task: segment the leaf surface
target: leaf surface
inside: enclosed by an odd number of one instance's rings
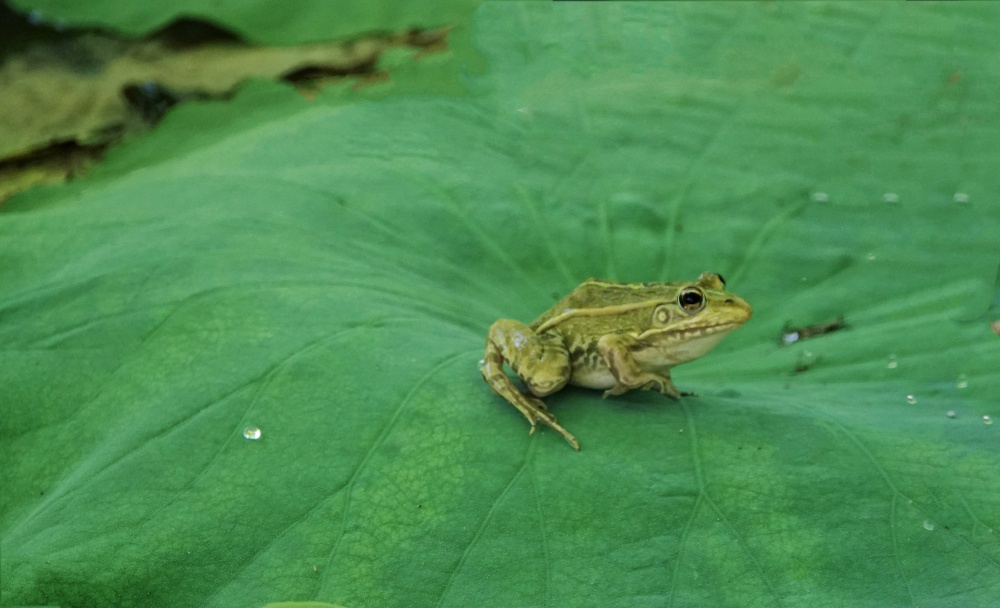
[[[995,111],[997,9],[993,5],[545,3],[494,2],[476,11],[466,45],[451,50],[455,70],[483,59],[487,71],[465,74],[469,93],[438,92],[420,69],[400,70],[380,93],[331,94],[311,105],[276,85],[252,85],[231,103],[179,109],[154,134],[115,153],[99,173],[68,186],[21,195],[0,214],[0,394],[3,400],[2,586],[4,601],[24,604],[260,606],[271,602],[318,601],[349,606],[988,606],[1000,593],[1000,484],[995,480],[998,412],[1000,342],[989,326],[997,317],[999,119]],[[706,357],[675,369],[675,383],[699,395],[676,403],[645,392],[602,401],[598,392],[568,389],[547,402],[584,448],[577,454],[546,428],[529,438],[524,420],[484,385],[476,368],[488,325],[499,316],[529,321],[589,275],[624,281],[692,279],[705,269],[720,272],[755,308],[755,317]],[[784,347],[782,327],[821,324],[840,316],[846,329]]]

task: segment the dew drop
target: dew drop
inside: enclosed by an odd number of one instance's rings
[[[783,334],[782,340],[785,345],[789,345],[799,340],[800,336],[799,331],[792,331]]]
[[[923,528],[929,531],[933,531],[935,528],[935,524],[929,520],[924,520],[922,526],[923,524]]]
[[[260,428],[253,426],[249,426],[243,429],[243,435],[246,439],[251,440],[256,440],[260,439],[262,434]]]
[[[953,198],[954,202],[965,203],[969,202],[969,194],[962,192],[956,192]]]
[[[485,359],[480,359],[478,363],[479,370],[480,369],[482,369],[485,365]]]
[[[896,369],[898,365],[897,357],[893,354],[889,355],[886,367],[889,369]]]
[[[827,192],[816,191],[811,194],[811,200],[815,202],[828,202],[830,198]]]
[[[867,253],[866,258],[868,261],[874,261],[876,258],[876,254],[872,252],[868,252],[870,253]]]
[[[949,410],[946,414],[947,417],[950,418],[956,418],[957,414],[954,410]]]
[[[916,398],[913,394],[909,394],[906,396],[906,400],[908,404],[912,405],[918,403]]]
[[[968,380],[966,374],[959,374],[956,381],[956,388],[960,389],[964,389],[968,387]]]
[[[990,426],[993,422],[990,416],[985,414],[982,418],[985,424]]]
[[[889,203],[895,203],[899,202],[899,197],[897,193],[888,192],[883,195],[883,201]]]

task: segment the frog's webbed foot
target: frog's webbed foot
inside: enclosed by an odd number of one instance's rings
[[[603,396],[605,397],[621,395],[631,390],[655,390],[673,399],[678,399],[682,396],[693,395],[693,393],[681,392],[672,382],[669,376],[663,376],[647,372],[643,372],[630,379],[632,382],[628,384],[620,380],[616,385],[604,392]]]
[[[693,393],[680,391],[672,382],[669,376],[663,377],[658,377],[654,380],[649,382],[643,386],[643,390],[656,390],[662,394],[667,396],[675,400],[679,400],[683,396],[693,395]]]
[[[546,405],[539,399],[518,392],[513,399],[507,398],[525,417],[531,426],[529,435],[533,435],[536,429],[536,423],[540,422],[561,434],[574,449],[579,450],[580,448],[579,444],[575,437],[564,428],[557,423],[555,416],[548,412]]]

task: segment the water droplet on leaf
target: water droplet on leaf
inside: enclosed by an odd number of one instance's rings
[[[887,364],[887,369],[896,369],[898,365],[897,357],[893,354],[891,354],[888,359]]]
[[[906,399],[907,403],[912,405],[917,403],[917,401],[916,397],[912,394],[907,394]]]
[[[256,440],[260,439],[262,434],[261,430],[257,427],[249,426],[243,429],[243,436],[247,439],[252,440]]]
[[[956,381],[956,388],[963,389],[968,387],[968,380],[966,374],[960,374]]]

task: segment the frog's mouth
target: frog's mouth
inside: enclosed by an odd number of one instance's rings
[[[666,329],[660,328],[647,330],[637,337],[639,341],[658,337],[669,343],[700,340],[704,338],[719,337],[741,326],[743,321],[731,321],[708,325],[695,325],[688,327],[675,327]]]

